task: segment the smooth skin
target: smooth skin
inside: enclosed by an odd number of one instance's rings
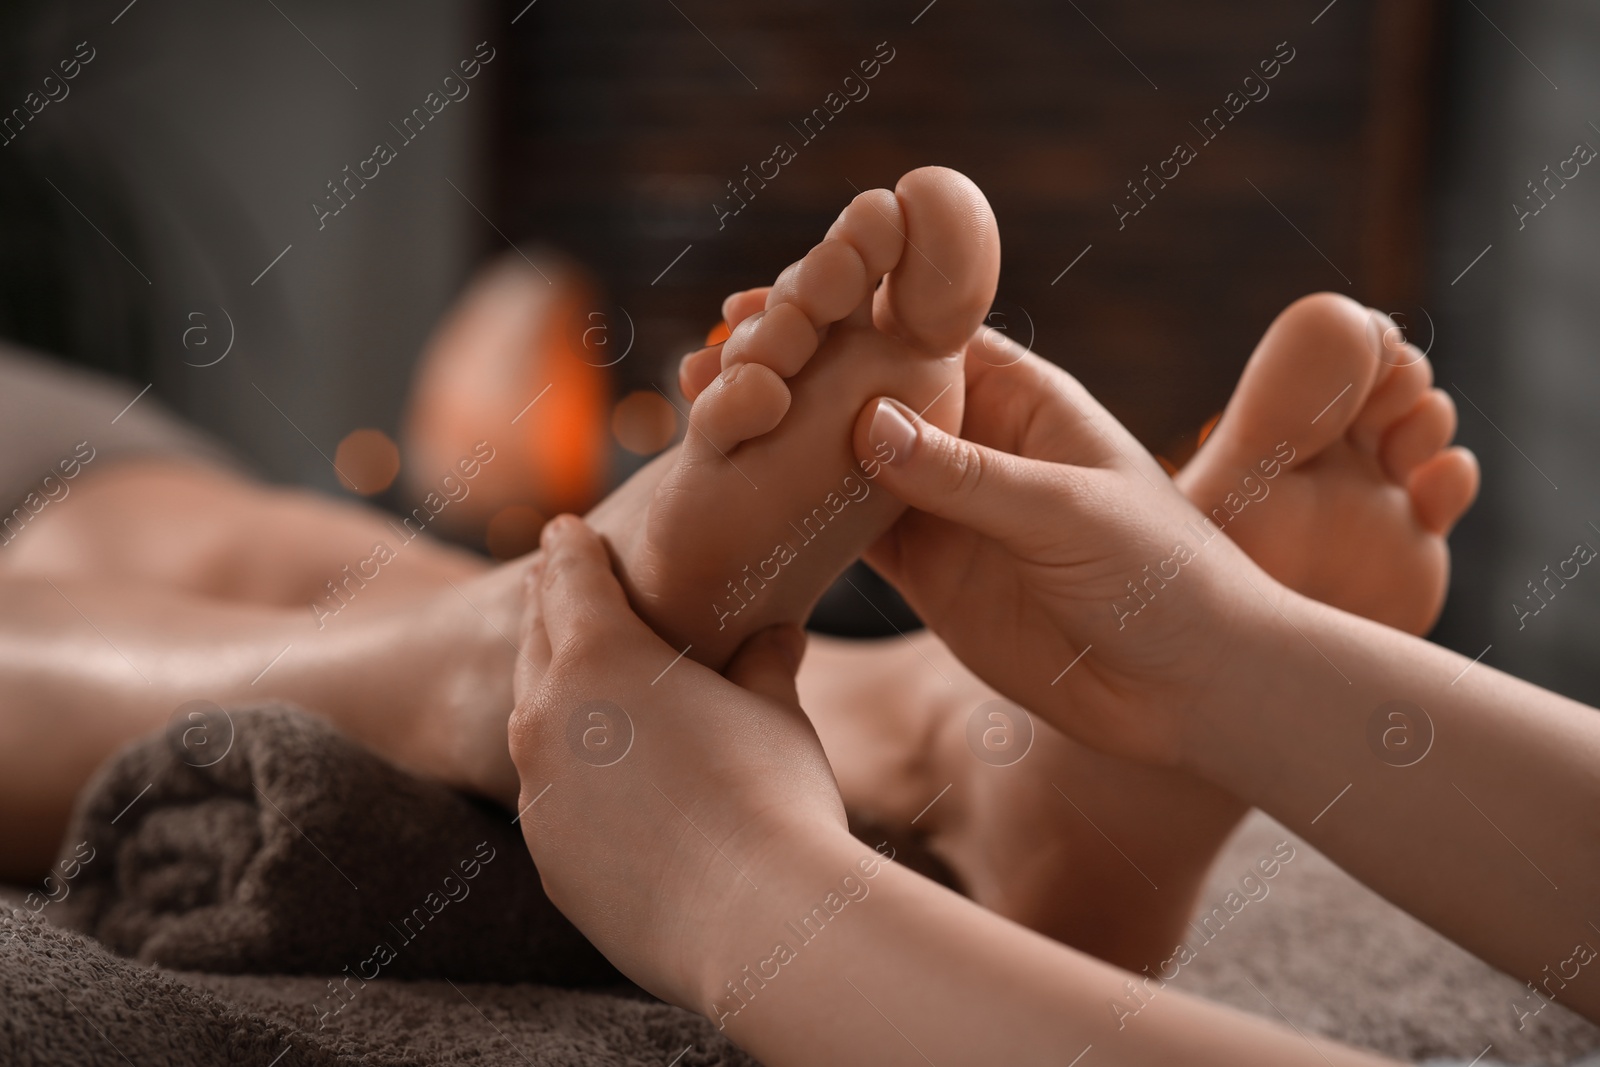
[[[968,377],[969,440],[958,439],[879,402],[862,411],[856,448],[891,439],[901,458],[880,475],[880,484],[913,507],[870,557],[962,660],[1001,692],[1069,735],[1109,754],[1182,769],[1275,816],[1385,897],[1508,973],[1538,982],[1593,934],[1588,909],[1600,888],[1600,714],[1429,643],[1299,596],[1273,580],[1226,538],[1198,541],[1199,517],[1134,440],[1067,374],[1029,353],[1007,368],[969,362]],[[1434,738],[1426,758],[1404,769],[1384,763],[1368,742],[1369,721],[1382,704],[1406,700],[1426,708]],[[1173,554],[1186,541],[1194,556],[1136,617],[1118,619],[1126,581]],[[1589,1018],[1600,1018],[1600,968],[1588,968],[1549,991]],[[1083,661],[1053,686],[1058,671],[1086,648]]]
[[[0,584],[13,607],[0,652],[11,685],[0,707],[0,752],[13,755],[0,774],[0,874],[31,879],[51,861],[73,799],[94,768],[122,743],[160,728],[185,700],[293,700],[321,712],[401,765],[510,804],[516,780],[503,746],[510,685],[485,688],[474,677],[508,678],[521,578],[423,537],[402,546],[394,525],[370,510],[304,492],[273,488],[205,467],[132,461],[86,478],[66,507],[50,510],[0,556]],[[1415,431],[1439,420],[1418,418],[1447,400],[1428,384],[1426,359],[1383,335],[1386,354],[1364,408],[1351,414],[1361,391],[1353,387],[1326,413],[1326,395],[1374,376],[1369,332],[1359,304],[1322,293],[1295,303],[1268,330],[1219,429],[1178,479],[1187,496],[1208,509],[1239,484],[1240,472],[1295,426],[1280,380],[1311,389],[1298,419],[1300,428],[1381,437],[1383,449],[1294,438],[1303,462],[1275,481],[1269,511],[1253,506],[1226,531],[1278,577],[1305,593],[1320,578],[1334,604],[1372,588],[1383,598],[1360,606],[1395,626],[1431,621],[1444,586],[1443,530],[1469,500],[1477,477],[1467,454],[1444,447],[1448,425],[1418,452]],[[1170,947],[1169,928],[1187,918],[1188,898],[1178,891],[1162,897],[1163,923],[1058,828],[1050,840],[1078,878],[1108,879],[1090,909],[1048,869],[1029,880],[984,856],[971,889],[983,903],[1035,928],[1121,963],[1134,964]],[[1184,870],[1156,875],[1164,888],[1196,879],[1244,807],[1197,782],[1175,794],[1157,782],[1191,778],[1100,760],[1109,789],[1123,793],[1135,780],[1162,853]],[[884,652],[824,641],[812,650],[807,675],[850,692],[850,714],[822,727],[837,761],[861,740],[837,724],[854,720]],[[590,520],[613,540],[641,527],[674,450],[600,504]],[[324,628],[306,611],[308,602],[334,604],[326,585],[381,540],[399,552]],[[856,198],[829,234],[849,234],[880,266],[887,254],[868,238],[894,195],[881,190]],[[894,694],[916,693],[906,680],[949,654],[931,637],[892,683]],[[723,313],[743,325],[771,298],[771,289],[730,297]],[[968,360],[1010,363],[992,331],[980,331],[968,346]],[[852,803],[885,804],[885,776],[872,772]],[[1146,840],[1146,830],[1124,802],[1118,840]],[[924,809],[931,793],[917,784],[901,821]],[[1080,759],[1064,769],[1087,790],[1094,774]],[[742,358],[782,356],[783,345],[747,346]],[[1107,900],[1125,908],[1128,922],[1105,923]],[[1353,549],[1356,558],[1334,566],[1329,545]],[[933,816],[941,819],[961,797],[959,789]],[[910,735],[893,743],[914,757]],[[807,705],[814,715],[830,711],[826,701]],[[729,356],[726,344],[698,355]]]
[[[781,273],[765,295],[764,307],[743,317],[725,343],[702,351],[718,368],[693,398],[684,442],[661,464],[650,501],[637,522],[606,530],[624,565],[622,581],[643,618],[690,657],[720,670],[748,635],[780,622],[801,623],[833,580],[897,519],[902,506],[885,494],[874,494],[850,449],[849,427],[859,406],[877,395],[894,395],[933,423],[955,430],[961,422],[963,352],[993,300],[1001,261],[997,225],[984,195],[968,178],[947,168],[923,167],[905,174],[893,189],[868,189],[846,205],[821,242]]]
[[[0,627],[0,835],[0,877],[31,878],[51,861],[74,799],[92,772],[122,744],[158,730],[192,698],[228,703],[292,701],[320,714],[404,768],[510,805],[517,781],[504,743],[524,559],[497,567],[404,531],[375,512],[252,485],[228,472],[129,460],[78,484],[70,504],[47,511],[0,559],[0,596],[10,608]],[[717,351],[729,365],[693,404],[690,434],[596,506],[588,516],[618,550],[630,595],[647,618],[691,657],[721,667],[747,635],[778,621],[800,622],[832,579],[895,519],[902,506],[854,477],[848,429],[859,404],[890,391],[943,425],[959,425],[963,350],[992,299],[1000,262],[996,223],[980,191],[967,178],[945,168],[923,168],[853,199],[820,242],[774,281],[767,307]],[[515,428],[488,419],[485,443],[515,456]],[[800,545],[774,576],[760,577],[783,540]],[[852,495],[846,511],[815,516],[815,505]],[[468,316],[460,335],[486,342],[483,324]],[[371,561],[380,541],[395,557],[379,566]],[[338,609],[330,620],[307,610],[312,602]]]
[[[913,508],[874,549],[873,559],[964,661],[998,690],[1077,739],[1112,754],[1186,771],[1272,813],[1378,891],[1497,966],[1536,981],[1590,935],[1582,904],[1600,894],[1600,849],[1592,814],[1600,805],[1600,721],[1592,711],[1406,635],[1304,599],[1276,583],[1223,537],[1205,542],[1131,622],[1112,609],[1127,580],[1199,527],[1197,514],[1138,444],[1065,373],[1021,351],[1011,367],[968,364],[969,441],[955,438],[888,405],[868,404],[856,429],[859,455],[888,439],[899,457],[879,478]],[[544,670],[521,675],[511,743],[528,804],[525,835],[558,904],[645,988],[722,1021],[735,1039],[768,1062],[921,1062],[921,1050],[937,1049],[940,1062],[1062,1062],[1090,1043],[1118,1062],[1378,1062],[1166,991],[1121,1031],[1106,1006],[1129,976],[1025,931],[889,864],[865,897],[838,914],[844,936],[807,943],[744,1005],[727,988],[775,955],[769,944],[869,854],[841,834],[834,795],[815,795],[824,765],[777,666],[733,673],[756,697],[695,667],[664,690],[649,683],[673,652],[631,617],[597,538],[569,520],[551,527],[536,595],[544,623],[525,639],[526,654]],[[615,700],[635,718],[639,758],[594,773],[549,739],[576,707],[587,699]],[[1391,698],[1426,705],[1436,734],[1428,756],[1409,768],[1386,765],[1366,743],[1368,718]],[[1600,1018],[1600,980],[1585,972],[1550,991],[1574,1010]],[[649,777],[626,795],[671,797],[647,819],[616,800],[618,784],[637,772]],[[1054,687],[1050,679],[1087,648],[1081,663]]]
[[[747,1050],[772,1067],[817,1064],[923,1064],[1063,1064],[1092,1044],[1099,1063],[1373,1065],[1391,1062],[1173,991],[1163,991],[1136,1020],[1119,1020],[1108,1005],[1125,997],[1130,974],[1020,927],[907,870],[851,838],[822,748],[794,694],[803,636],[791,627],[775,627],[751,637],[730,662],[727,679],[685,658],[653,682],[676,652],[632,613],[601,538],[575,518],[560,517],[545,528],[543,560],[533,571],[510,739],[523,783],[522,830],[551,900],[634,981],[661,998],[707,1015]],[[574,717],[586,723],[595,700],[626,709],[632,744],[617,762],[596,767],[567,743]],[[838,910],[807,943],[787,925],[835,906]],[[771,963],[779,939],[794,947],[788,962]],[[829,891],[848,895],[850,904],[825,904]]]
[[[198,699],[240,706],[286,700],[326,716],[348,734],[410,771],[509,802],[516,789],[515,771],[504,751],[504,718],[511,704],[509,640],[522,610],[521,563],[491,570],[481,559],[422,536],[408,543],[380,513],[306,492],[262,486],[229,472],[189,464],[131,460],[85,476],[62,505],[45,511],[0,554],[0,679],[0,880],[32,881],[52,863],[76,796],[96,769],[120,747],[179,720],[184,703]],[[341,586],[342,602],[325,587],[370,555],[379,540],[396,551],[374,580]],[[309,607],[312,601],[339,609],[320,621]]]
[[[1230,795],[1173,768],[1139,765],[1096,752],[1047,727],[1037,730],[1025,762],[996,768],[973,758],[965,729],[970,712],[999,698],[964,667],[934,635],[924,631],[907,639],[875,643],[814,641],[800,691],[853,813],[879,825],[916,831],[977,903],[1026,926],[1134,971],[1171,957],[1216,854],[1249,807]],[[1272,576],[1300,593],[1409,632],[1426,633],[1443,603],[1450,561],[1445,536],[1477,489],[1477,463],[1466,449],[1449,447],[1455,421],[1448,395],[1432,387],[1431,365],[1386,316],[1337,293],[1318,293],[1299,299],[1276,317],[1251,356],[1222,420],[1175,481],[1185,495]],[[981,330],[968,345],[967,358],[1003,367],[1016,359],[997,331]],[[771,295],[758,288],[725,300],[724,316],[742,326]],[[682,365],[688,390],[709,372],[691,357]]]

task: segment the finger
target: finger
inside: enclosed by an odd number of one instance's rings
[[[548,670],[551,657],[548,635],[543,623],[543,584],[544,558],[540,555],[524,576],[525,607],[519,630],[519,652],[513,675],[513,710],[507,721],[508,749],[520,775],[528,758],[537,754],[543,746],[539,738],[540,696],[545,692],[541,683]],[[519,796],[518,808],[526,802]]]
[[[1085,470],[1064,464],[1028,459],[953,436],[914,415],[896,400],[882,398],[868,404],[856,422],[855,452],[867,470],[876,465],[878,482],[904,503],[1019,548],[1059,540],[1065,506],[1069,509],[1079,494]]]
[[[552,653],[570,645],[606,640],[623,636],[618,631],[644,626],[633,612],[616,577],[605,544],[595,532],[575,516],[565,515],[552,519],[541,532],[541,548],[544,554],[540,604],[540,624],[545,628]]]
[[[795,677],[806,646],[805,633],[795,624],[782,624],[762,630],[748,638],[736,652],[725,671],[727,679],[742,688],[787,706],[798,706]]]
[[[543,580],[544,561],[540,557],[528,570],[524,578],[525,606],[519,634],[519,655],[514,674],[514,698],[517,703],[521,703],[535,692],[544,673],[548,670],[550,659],[549,637],[543,622]]]

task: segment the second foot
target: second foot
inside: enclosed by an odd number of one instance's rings
[[[1255,350],[1218,425],[1176,480],[1186,495],[1275,578],[1304,595],[1412,633],[1425,633],[1439,616],[1448,582],[1449,554],[1444,537],[1475,497],[1479,478],[1476,460],[1465,448],[1448,447],[1456,427],[1456,410],[1447,393],[1432,387],[1432,366],[1387,317],[1336,294],[1318,294],[1296,301],[1275,320]]]

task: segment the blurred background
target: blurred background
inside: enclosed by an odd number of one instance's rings
[[[676,359],[705,341],[726,292],[767,281],[812,244],[850,196],[929,162],[964,170],[990,195],[1004,236],[1004,269],[992,324],[1071,370],[1156,453],[1181,464],[1276,311],[1305,292],[1336,289],[1396,316],[1433,361],[1484,469],[1484,496],[1455,534],[1453,591],[1434,640],[1589,703],[1600,703],[1600,575],[1579,574],[1533,619],[1513,607],[1581,541],[1600,548],[1600,384],[1594,340],[1600,327],[1600,176],[1547,180],[1583,145],[1600,145],[1600,7],[1571,0],[1329,0],[1193,2],[887,0],[869,6],[814,0],[759,7],[716,0],[476,3],[128,0],[63,5],[11,0],[0,14],[0,338],[121,377],[215,434],[267,478],[361,496],[404,512],[480,437],[513,457],[452,520],[452,537],[503,558],[524,550],[553,508],[582,508],[682,433]],[[827,628],[864,632],[880,622],[858,604],[831,607]],[[527,294],[516,322],[467,312],[508,290]],[[1147,180],[1182,141],[1195,150],[1175,179]],[[778,144],[793,156],[770,178]]]

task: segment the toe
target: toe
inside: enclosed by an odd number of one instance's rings
[[[861,256],[849,242],[836,238],[825,238],[800,261],[784,271],[766,296],[766,309],[771,310],[785,302],[797,306],[818,330],[842,319],[861,304],[869,291],[866,269]]]
[[[721,345],[701,349],[682,357],[679,368],[679,388],[686,399],[693,403],[710,383],[715,379],[721,368],[720,354]]]
[[[1270,454],[1283,441],[1293,448],[1298,462],[1304,462],[1341,437],[1363,406],[1379,370],[1379,358],[1368,340],[1369,318],[1366,308],[1345,296],[1323,292],[1299,299],[1279,314],[1258,343],[1217,428],[1206,444],[1240,455],[1245,463]]]
[[[1479,467],[1475,455],[1465,448],[1456,446],[1439,453],[1418,467],[1411,477],[1408,487],[1417,519],[1426,530],[1442,535],[1447,534],[1476,497],[1480,479]]]
[[[730,329],[736,327],[743,319],[765,307],[770,287],[765,286],[729,294],[722,304],[723,319]]]
[[[904,221],[904,250],[875,297],[874,318],[880,328],[891,330],[919,347],[942,354],[960,350],[980,326],[994,298],[998,278],[1000,245],[997,226],[991,208],[979,189],[963,175],[945,168],[927,167],[910,172],[899,181],[895,192]]]
[[[741,363],[757,363],[772,369],[782,377],[791,377],[799,371],[816,351],[818,344],[818,334],[809,317],[794,304],[783,303],[748,316],[737,326],[721,349],[721,367],[725,368]]]
[[[697,463],[723,459],[742,442],[769,432],[780,423],[790,404],[790,393],[782,378],[764,365],[747,363],[733,366],[719,375],[696,399],[690,413],[691,430],[684,442],[684,461]]]
[[[800,266],[800,261],[795,261],[786,266],[778,275],[773,285],[766,288],[762,307],[771,307],[789,300],[788,294],[794,293],[795,278]]]
[[[873,189],[859,194],[844,210],[828,231],[827,236],[847,241],[861,256],[869,278],[876,281],[895,267],[903,254],[905,224],[899,202],[894,193],[884,189]]]
[[[1371,395],[1351,426],[1351,436],[1354,443],[1370,452],[1376,449],[1383,436],[1396,421],[1408,414],[1433,384],[1433,369],[1425,356],[1412,345],[1392,343],[1394,327],[1388,317],[1374,311],[1369,339],[1380,354],[1381,365]]]
[[[1451,398],[1441,390],[1433,389],[1424,394],[1409,411],[1384,434],[1379,449],[1379,458],[1388,477],[1404,485],[1418,467],[1441,451],[1454,436],[1457,423],[1456,409]]]
[[[905,223],[899,202],[894,193],[885,189],[873,189],[859,194],[844,210],[829,229],[827,236],[843,240],[850,244],[861,257],[867,273],[869,291],[863,294],[863,300],[849,316],[849,321],[864,328],[872,326],[872,293],[882,278],[896,266],[903,255]]]

